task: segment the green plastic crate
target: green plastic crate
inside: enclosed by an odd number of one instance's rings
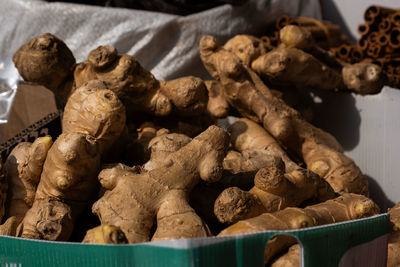
[[[336,224],[314,227],[306,229],[293,231],[270,231],[234,236],[187,239],[153,242],[131,245],[100,245],[58,242],[42,241],[0,236],[0,260],[1,266],[14,267],[39,266],[80,266],[84,267],[89,266],[105,267],[116,266],[147,266],[151,267],[172,266],[205,266],[209,267],[226,266],[264,266],[264,251],[267,241],[272,237],[279,234],[292,235],[299,240],[303,248],[303,266],[310,267],[322,266],[326,267],[337,266],[347,250],[355,246],[385,237],[389,230],[389,214],[383,214],[373,217]],[[384,256],[370,266],[385,266],[386,242],[373,253],[379,253]],[[372,255],[362,255],[365,261]]]

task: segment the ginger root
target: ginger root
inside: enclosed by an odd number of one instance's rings
[[[399,255],[400,245],[400,231],[396,231],[389,234],[387,258],[387,267],[395,267],[400,266],[400,259]]]
[[[214,211],[220,222],[230,224],[268,212],[273,212],[289,206],[298,206],[302,203],[307,200],[313,199],[319,202],[333,198],[335,195],[333,190],[328,183],[317,175],[310,171],[302,168],[292,161],[285,152],[273,138],[259,125],[247,119],[238,119],[230,128],[232,142],[235,148],[241,151],[250,151],[254,150],[260,152],[264,155],[264,161],[269,158],[269,162],[260,169],[255,176],[254,181],[254,187],[249,192],[245,192],[237,188],[229,188],[222,192],[214,204]]]
[[[337,70],[343,81],[339,84],[331,84],[331,88],[324,88],[332,90],[336,89],[345,90],[349,90],[361,94],[375,94],[381,91],[387,79],[384,74],[382,68],[375,64],[367,63],[347,64],[338,59],[332,54],[316,45],[312,37],[310,32],[303,28],[293,25],[288,25],[280,30],[280,40],[283,45],[288,48],[295,48],[303,50],[308,53],[312,54],[316,58],[328,66]],[[328,80],[327,82],[317,87],[319,88],[325,84],[329,86]],[[259,69],[262,73],[261,66],[258,66],[258,71]],[[311,72],[313,76],[317,73]],[[321,65],[324,69],[326,68]]]
[[[7,220],[6,223],[0,226],[1,231],[10,235],[15,236],[17,227],[24,217],[27,211],[33,204],[37,186],[39,182],[43,167],[48,151],[52,145],[52,138],[48,136],[37,138],[33,143],[25,142],[19,143],[11,152],[7,158],[4,167],[7,173],[8,187],[6,216]]]
[[[280,47],[258,58],[252,62],[251,67],[255,72],[261,76],[266,76],[271,81],[279,84],[291,84],[326,90],[333,90],[337,88],[343,88],[342,81],[340,74],[323,63],[311,55],[297,48],[288,48]]]
[[[394,207],[389,209],[388,212],[390,216],[390,221],[392,225],[392,228],[390,233],[389,234],[388,252],[387,257],[387,267],[392,267],[399,266],[400,264],[399,254],[400,248],[400,203],[399,203],[394,206]]]
[[[210,126],[207,130],[196,137],[189,143],[177,151],[170,154],[165,159],[165,163],[160,167],[138,174],[127,167],[120,165],[102,171],[99,175],[99,180],[102,186],[108,190],[93,206],[92,210],[100,219],[102,224],[110,224],[121,228],[130,243],[135,243],[156,240],[207,236],[210,234],[208,228],[201,219],[188,204],[188,194],[201,179],[208,182],[218,181],[222,175],[222,161],[226,152],[229,139],[227,133],[215,126]],[[157,229],[151,238],[151,230],[155,217],[157,218]]]
[[[223,90],[218,82],[214,81],[205,81],[205,84],[208,91],[209,100],[207,106],[207,110],[210,115],[215,117],[220,118],[228,116],[229,112],[229,104],[226,100],[223,94]]]
[[[253,36],[249,35],[236,35],[225,43],[223,47],[227,50],[230,51],[239,57],[243,64],[249,67],[253,61],[257,58],[265,54],[267,50],[262,40]]]
[[[134,56],[126,55],[119,55],[115,47],[109,46],[100,46],[89,53],[88,60],[79,64],[75,64],[75,58],[64,42],[51,34],[47,33],[36,37],[24,44],[14,55],[13,60],[16,67],[25,81],[32,82],[43,85],[54,92],[59,107],[64,107],[68,98],[75,90],[91,80],[99,80],[104,82],[108,88],[116,94],[126,106],[129,116],[137,112],[143,112],[155,115],[164,116],[172,113],[182,116],[200,115],[205,111],[208,99],[206,89],[202,80],[194,76],[184,77],[169,81],[159,81],[148,71],[141,66]]]
[[[125,108],[114,92],[100,87],[99,81],[93,81],[76,90],[67,103],[63,119],[64,131],[57,139],[48,152],[32,206],[27,212],[17,231],[19,236],[37,239],[58,240],[67,240],[72,232],[74,223],[81,213],[96,196],[98,188],[97,175],[100,170],[100,162],[102,154],[119,136],[125,124]]]
[[[76,61],[72,53],[65,43],[55,36],[49,33],[45,33],[32,39],[19,48],[13,57],[13,61],[19,73],[25,81],[31,82],[42,85],[51,90],[55,95],[56,100],[60,107],[64,106],[71,92],[72,82],[72,74],[76,64]]]
[[[241,63],[240,59],[230,52],[220,47],[213,36],[204,36],[200,42],[200,55],[205,67],[214,78],[221,83],[224,89],[224,94],[230,104],[234,107],[244,116],[262,123],[265,129],[289,152],[303,159],[309,169],[328,181],[334,190],[339,193],[351,192],[368,195],[367,181],[363,176],[360,170],[352,160],[344,155],[342,148],[335,138],[329,134],[307,122],[299,113],[288,106],[281,100],[273,95],[256,74],[250,69]]]
[[[301,257],[300,252],[301,249],[299,244],[295,244],[290,247],[287,253],[286,253],[272,262],[271,267],[300,267],[300,261]]]
[[[127,244],[128,242],[125,235],[121,229],[115,226],[111,225],[101,225],[92,229],[88,230],[82,242],[82,243],[103,244]]]
[[[143,166],[145,170],[149,171],[153,169],[156,169],[166,164],[165,159],[172,153],[177,151],[181,148],[189,143],[193,139],[183,134],[173,133],[169,133],[167,129],[162,129],[158,131],[157,136],[150,140],[148,147],[151,152],[150,156],[150,160]]]

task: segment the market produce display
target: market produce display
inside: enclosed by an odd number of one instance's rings
[[[113,244],[139,243],[148,241],[241,234],[267,230],[291,230],[369,217],[380,213],[379,207],[369,198],[368,181],[354,161],[348,157],[335,137],[312,124],[311,107],[294,97],[297,89],[307,93],[307,89],[328,90],[340,93],[377,94],[393,80],[386,70],[373,62],[347,62],[328,49],[347,42],[336,25],[307,18],[292,18],[280,16],[270,36],[257,37],[243,34],[235,36],[222,45],[212,36],[202,36],[199,45],[199,55],[212,80],[204,81],[198,77],[188,76],[167,81],[158,80],[131,55],[120,55],[113,46],[100,46],[90,52],[86,61],[78,63],[65,43],[54,35],[47,33],[31,39],[14,54],[13,61],[24,81],[45,86],[53,92],[59,108],[63,110],[62,134],[53,142],[50,136],[19,144],[6,159],[0,178],[1,199],[0,204],[0,234],[27,238],[58,241],[69,241],[79,218],[84,216],[83,212],[90,209],[98,218],[98,226],[87,230],[83,243]],[[271,239],[266,247],[265,264],[272,266],[299,266],[300,247],[292,236],[279,236]],[[399,245],[400,207],[389,210],[394,228],[390,238],[388,266],[396,266],[395,254]],[[289,94],[299,101],[285,102]]]

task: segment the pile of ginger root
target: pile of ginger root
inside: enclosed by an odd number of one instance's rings
[[[3,198],[1,234],[43,240],[112,244],[136,243],[158,240],[230,235],[266,230],[289,230],[368,217],[379,213],[379,208],[368,196],[368,182],[355,162],[344,154],[344,150],[332,135],[311,124],[306,112],[296,110],[285,102],[279,86],[353,92],[364,94],[379,92],[386,80],[378,66],[368,63],[349,65],[337,61],[314,43],[308,32],[291,24],[281,30],[281,46],[270,51],[258,37],[238,34],[221,46],[213,36],[203,36],[199,44],[200,58],[213,80],[206,80],[191,76],[170,80],[158,80],[131,55],[119,54],[114,46],[101,46],[90,52],[86,61],[78,63],[65,43],[54,35],[47,33],[29,40],[14,54],[13,61],[24,81],[45,86],[54,93],[58,107],[64,111],[62,118],[62,134],[53,140],[48,136],[39,138],[32,143],[20,143],[5,160],[0,179]],[[273,264],[297,241],[292,239],[275,238],[267,248],[265,264]],[[220,127],[229,115],[233,121],[228,126]]]

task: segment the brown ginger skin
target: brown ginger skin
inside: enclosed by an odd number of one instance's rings
[[[254,185],[254,177],[258,170],[263,167],[268,165],[272,158],[257,150],[248,150],[243,153],[233,150],[229,150],[226,155],[223,161],[223,177],[217,182],[211,184],[209,183],[200,183],[194,188],[190,195],[190,201],[191,205],[201,217],[208,223],[210,223],[217,226],[221,224],[215,215],[214,208],[214,204],[216,200],[223,191],[238,190],[242,193],[248,193],[243,190],[250,190]],[[232,209],[239,210],[238,205],[230,203],[227,206]],[[255,207],[251,203],[250,207]],[[264,209],[260,202],[263,211]]]
[[[279,31],[281,46],[285,47],[294,48],[300,49],[312,55],[323,63],[337,71],[340,71],[345,64],[345,63],[336,57],[335,54],[322,48],[317,45],[312,36],[311,32],[304,28],[294,25],[287,25]]]
[[[377,64],[368,63],[346,64],[338,59],[333,55],[316,45],[310,32],[300,27],[293,25],[288,25],[280,30],[280,38],[281,42],[285,47],[292,48],[297,48],[311,54],[324,63],[333,68],[338,70],[342,77],[342,85],[337,88],[339,89],[346,90],[350,90],[359,94],[372,94],[379,93],[382,89],[385,82],[386,78],[381,68]],[[330,89],[334,89],[339,85],[333,84],[334,86]]]
[[[396,231],[389,234],[388,246],[387,263],[386,267],[395,267],[400,266],[400,260],[399,256],[400,246],[400,232],[398,231]]]
[[[296,245],[292,245],[289,249],[288,252],[283,255],[275,260],[274,261],[271,265],[271,267],[300,267],[300,261],[301,257],[300,252],[301,249],[299,244],[294,244]]]
[[[327,90],[332,90],[336,88],[342,88],[342,82],[341,75],[311,55],[297,48],[290,48],[280,47],[258,58],[252,62],[251,67],[255,72],[261,76],[266,77],[271,81],[278,84],[290,84]]]
[[[271,158],[262,150],[255,149],[253,150],[247,150],[239,152],[232,149],[228,151],[223,163],[224,169],[232,173],[233,175],[241,173],[253,173],[253,177],[258,170],[263,167],[267,166],[271,162]]]
[[[268,157],[270,161],[260,168],[254,179],[254,187],[248,192],[244,192],[238,188],[228,188],[218,197],[214,205],[214,211],[220,222],[231,224],[241,220],[253,217],[266,212],[273,212],[289,206],[299,206],[302,202],[313,199],[319,202],[325,201],[334,197],[335,195],[333,190],[327,182],[311,171],[302,168],[292,161],[286,153],[274,139],[259,125],[245,118],[236,121],[230,128],[232,145],[239,151],[255,151],[262,152],[265,161]]]
[[[14,64],[25,81],[36,83],[44,86],[54,92],[57,102],[61,104],[60,107],[64,106],[71,91],[72,81],[72,74],[76,61],[71,51],[62,40],[49,33],[45,33],[32,39],[19,48],[19,50],[14,54],[13,59]]]
[[[119,55],[115,47],[109,46],[100,46],[89,53],[88,60],[75,65],[75,59],[65,43],[56,37],[48,33],[36,37],[29,41],[16,52],[13,58],[14,63],[25,81],[37,83],[45,86],[54,92],[59,107],[64,107],[68,98],[75,90],[91,80],[99,80],[105,83],[107,87],[115,93],[127,107],[129,116],[133,112],[145,112],[153,115],[164,116],[174,113],[183,116],[201,115],[205,111],[208,99],[206,89],[202,80],[192,76],[184,77],[169,81],[159,81],[148,71],[142,67],[135,57],[128,55]]]
[[[234,107],[244,116],[262,123],[265,129],[281,144],[291,153],[303,159],[309,169],[328,181],[334,190],[339,193],[352,192],[368,195],[367,182],[360,170],[352,160],[343,154],[343,149],[334,137],[328,133],[310,124],[296,111],[288,106],[281,100],[273,95],[268,88],[252,70],[243,65],[238,57],[220,47],[213,36],[204,36],[200,42],[200,54],[205,67],[211,75],[223,85],[224,93],[230,104]]]
[[[22,220],[33,203],[37,186],[39,182],[43,167],[48,151],[52,144],[52,138],[48,136],[37,138],[33,143],[25,142],[20,143],[12,150],[5,163],[5,169],[7,173],[8,185],[9,183],[7,202],[6,223],[0,226],[0,231],[9,235],[15,236],[15,231],[18,225]]]
[[[342,75],[345,86],[350,90],[363,95],[370,94],[375,94],[380,92],[385,84],[386,78],[382,68],[375,64],[369,63],[355,63],[357,64],[345,65],[342,69]]]
[[[206,92],[204,84],[201,79],[194,77],[185,77],[170,81],[158,81],[150,72],[143,68],[140,64],[133,56],[127,55],[119,55],[116,49],[111,46],[100,46],[89,53],[88,60],[78,65],[74,72],[75,86],[79,87],[86,82],[90,80],[101,80],[113,91],[118,95],[127,107],[132,108],[132,111],[144,111],[151,114],[162,116],[170,115],[174,108],[176,112],[186,111],[187,115],[196,114],[201,114],[205,108],[207,100]]]
[[[184,146],[191,142],[192,138],[189,137],[183,134],[175,133],[171,133],[166,129],[162,129],[158,131],[157,136],[150,140],[148,146],[151,152],[150,159],[144,166],[144,169],[148,171],[159,168],[166,164],[165,158],[169,156],[172,153],[177,151]]]
[[[223,94],[223,89],[219,83],[215,81],[205,81],[205,84],[208,91],[209,100],[208,101],[207,107],[207,111],[210,115],[215,117],[220,118],[228,116],[229,112],[229,104],[225,98]]]
[[[99,81],[93,81],[76,90],[67,103],[63,119],[64,131],[57,139],[49,151],[46,158],[32,208],[26,214],[18,230],[18,236],[38,239],[57,240],[68,240],[73,229],[73,225],[79,215],[96,196],[98,188],[97,175],[100,170],[100,162],[102,154],[120,134],[125,124],[125,109],[113,91],[97,88]],[[69,103],[75,101],[80,103]]]
[[[267,49],[264,46],[262,40],[253,36],[249,35],[236,35],[225,43],[223,47],[227,50],[230,51],[239,57],[243,64],[250,67],[251,63],[257,58],[265,54]]]
[[[159,129],[153,122],[149,121],[142,123],[139,127],[131,131],[136,133],[137,137],[129,144],[126,150],[126,154],[125,156],[131,164],[127,165],[142,165],[150,159],[150,150],[148,146],[150,141],[156,136]]]
[[[400,229],[400,202],[393,207],[388,210],[388,212],[390,216],[390,220],[392,224],[393,228],[392,230],[395,231],[399,231]]]
[[[111,224],[121,228],[130,243],[177,238],[204,237],[210,234],[208,228],[188,204],[188,194],[201,179],[208,182],[218,181],[222,175],[222,163],[229,141],[227,133],[215,126],[212,126],[196,137],[189,143],[177,151],[165,158],[166,164],[150,171],[138,174],[133,172],[128,168],[120,165],[102,171],[99,175],[99,180],[102,186],[108,190],[93,206],[92,210],[100,219],[102,224]],[[157,218],[157,229],[153,236],[149,236],[155,218]]]
[[[63,133],[57,139],[49,151],[45,162],[33,205],[27,212],[20,226],[18,235],[22,237],[38,239],[55,240],[67,240],[72,232],[75,220],[84,209],[87,204],[96,194],[96,176],[100,167],[100,149],[94,138],[81,133]]]
[[[82,243],[101,244],[127,244],[128,242],[125,235],[121,229],[115,226],[111,225],[101,225],[99,226],[88,230],[82,242]]]
[[[126,116],[125,107],[119,99],[116,94],[109,90],[105,84],[98,80],[94,80],[85,84],[74,92],[71,96],[65,107],[62,124],[63,129],[63,133],[78,132],[87,134],[95,138],[99,144],[101,151],[106,151],[119,138],[125,127]]]

